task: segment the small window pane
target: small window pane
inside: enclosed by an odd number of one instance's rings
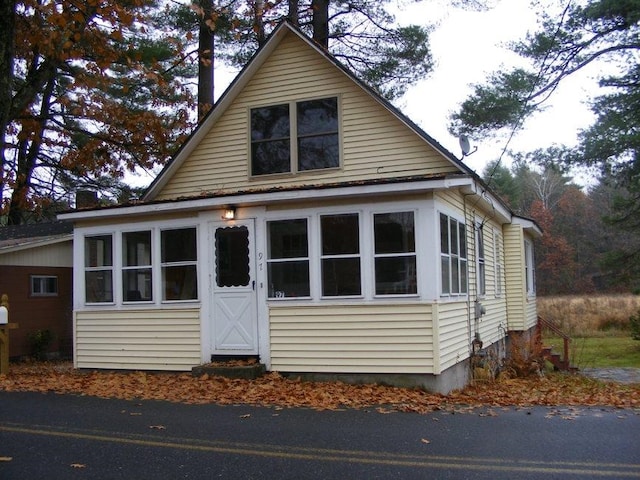
[[[338,131],[338,116],[337,97],[299,102],[297,104],[297,127],[299,136],[311,135],[315,135],[323,133],[332,133]]]
[[[440,229],[441,249],[441,253],[446,253],[448,254],[450,250],[449,245],[449,234],[448,221],[448,217],[440,213]]]
[[[334,168],[339,167],[340,163],[339,156],[339,143],[337,134],[330,134],[301,138],[298,141],[298,169],[302,171],[329,168]]]
[[[105,235],[101,236],[85,237],[85,267],[95,267],[112,266],[112,239],[111,235]]]
[[[417,293],[416,271],[416,260],[415,256],[404,256],[400,257],[383,257],[375,259],[376,285],[376,295],[397,294],[413,294]]]
[[[272,221],[268,223],[269,236],[268,241],[268,259],[299,258],[308,257],[307,221],[303,219]]]
[[[451,294],[450,285],[450,261],[449,257],[442,256],[441,259],[441,274],[442,290],[442,294]]]
[[[252,175],[262,175],[278,173],[285,173],[290,172],[291,168],[290,153],[290,144],[288,139],[286,140],[279,140],[252,144]]]
[[[458,222],[452,218],[450,220],[450,233],[451,237],[450,248],[450,253],[453,255],[457,255],[459,251],[458,246],[459,246],[458,241],[459,241],[458,232]]]
[[[86,303],[113,302],[112,277],[112,271],[102,270],[104,271],[89,271],[85,272]]]
[[[341,215],[329,215],[321,217],[322,241],[322,255],[356,254],[359,253],[359,223],[358,214],[345,214]]]
[[[283,104],[267,107],[251,109],[251,141],[260,141],[278,139],[289,138],[290,134],[289,104]]]
[[[179,229],[165,230],[161,232],[161,262],[166,263],[193,261],[197,261],[196,228],[186,228],[184,229]]]
[[[269,298],[307,297],[310,295],[309,274],[309,262],[306,260],[296,261],[272,262],[268,264],[269,294]]]
[[[123,266],[146,266],[151,265],[151,231],[141,231],[139,232],[128,232],[123,234],[123,246],[124,250],[123,255]]]
[[[322,260],[322,296],[352,296],[361,294],[361,287],[360,283],[361,279],[360,262],[359,257],[355,258],[326,258]]]
[[[152,301],[151,282],[151,269],[146,268],[144,269],[131,269],[123,271],[123,284],[124,300],[129,302],[142,301]]]
[[[378,214],[374,215],[375,253],[378,254],[402,253],[415,252],[414,229],[414,219],[413,212],[401,212],[395,213]]]
[[[196,265],[186,265],[182,266],[167,266],[162,269],[163,281],[164,300],[192,300],[198,298],[197,285],[197,270]]]

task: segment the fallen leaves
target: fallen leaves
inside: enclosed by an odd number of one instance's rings
[[[493,409],[505,406],[554,406],[558,405],[605,406],[640,408],[640,385],[627,385],[603,382],[574,375],[552,375],[542,378],[510,379],[502,381],[478,383],[447,395],[430,393],[423,390],[375,385],[355,385],[338,382],[309,382],[283,377],[274,371],[254,380],[232,379],[211,375],[195,377],[188,373],[165,373],[94,371],[77,371],[69,363],[13,364],[9,374],[0,379],[0,390],[52,392],[131,400],[159,400],[195,404],[211,403],[225,405],[261,405],[273,407],[277,410],[288,407],[305,407],[320,410],[338,410],[347,408],[368,409],[386,414],[400,411],[422,413],[445,411],[452,413],[473,413],[477,406],[487,407],[480,415],[490,417],[497,415]],[[133,411],[127,415],[138,416],[143,414]]]

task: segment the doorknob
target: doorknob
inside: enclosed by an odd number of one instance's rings
[[[252,290],[256,291],[255,290],[255,283],[256,283],[254,279],[252,282]]]

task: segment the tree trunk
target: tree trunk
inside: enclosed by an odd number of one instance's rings
[[[51,106],[51,101],[56,80],[54,77],[48,83],[43,94],[38,122],[29,138],[24,139],[19,142],[17,164],[16,181],[13,190],[9,207],[8,216],[8,223],[14,225],[25,223],[25,213],[29,210],[27,205],[31,182],[40,152],[47,120],[47,116]]]
[[[259,47],[263,46],[266,42],[266,36],[264,28],[263,18],[264,10],[264,0],[256,0],[254,4],[254,30]]]
[[[211,108],[214,103],[214,50],[215,44],[213,26],[212,24],[207,24],[207,20],[212,21],[212,17],[213,5],[212,0],[201,0],[200,5],[203,10],[203,16],[200,21],[199,36],[199,41],[198,84],[198,117],[200,121]]]
[[[299,19],[298,0],[288,0],[288,17],[287,17],[290,22],[295,25],[299,25]]]
[[[326,50],[328,49],[329,28],[328,22],[329,22],[329,0],[312,0],[311,6],[312,4],[313,16],[312,20],[313,32],[313,40],[317,42],[322,48]]]
[[[0,200],[2,199],[5,185],[4,177],[5,165],[5,137],[10,118],[12,92],[13,70],[13,62],[15,19],[15,8],[16,4],[15,0],[0,0]]]

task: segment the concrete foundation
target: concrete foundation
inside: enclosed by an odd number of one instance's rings
[[[454,390],[464,388],[470,381],[469,361],[463,361],[446,370],[439,375],[425,374],[405,374],[369,373],[365,374],[325,373],[287,373],[279,372],[284,376],[290,378],[299,378],[304,381],[339,381],[352,384],[376,384],[409,388],[419,388],[430,392],[447,394]]]

